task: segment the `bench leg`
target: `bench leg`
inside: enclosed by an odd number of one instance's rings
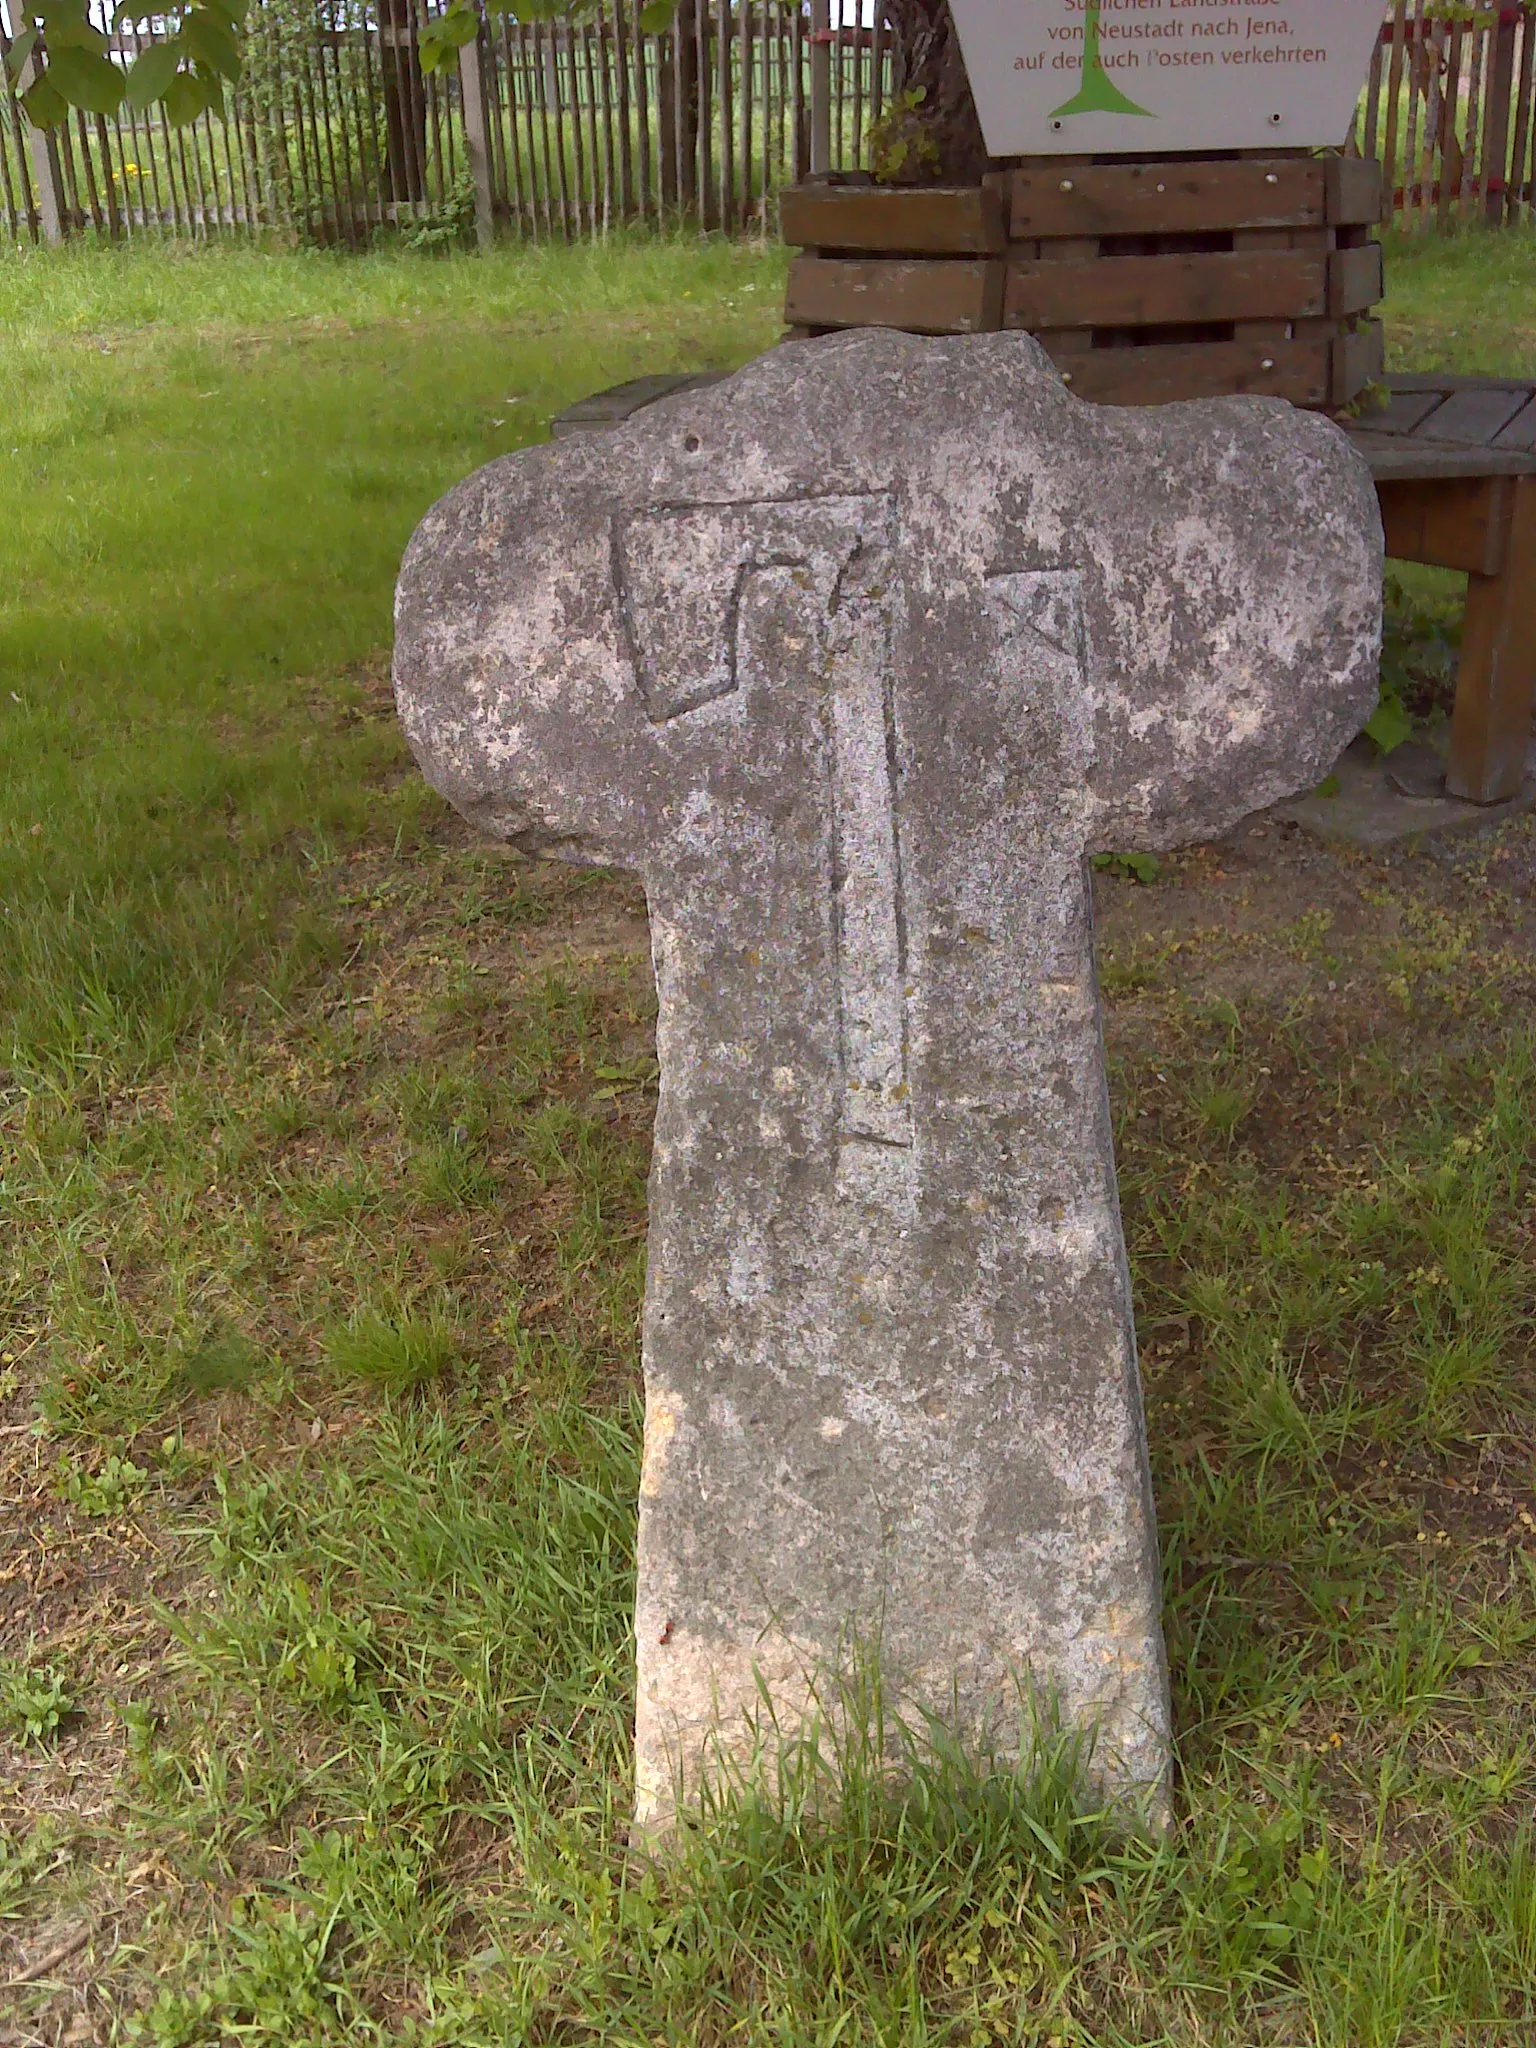
[[[1498,803],[1516,795],[1523,784],[1536,704],[1536,477],[1516,478],[1509,533],[1502,569],[1495,575],[1470,574],[1446,784],[1447,794],[1482,804]]]

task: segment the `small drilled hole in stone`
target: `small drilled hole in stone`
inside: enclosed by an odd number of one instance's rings
[[[686,452],[691,453],[697,452],[701,445],[700,437],[695,434],[688,434],[684,439],[683,445]]]

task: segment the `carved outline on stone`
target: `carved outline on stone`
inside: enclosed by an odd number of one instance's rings
[[[1081,572],[1068,568],[1042,570],[997,571],[986,576],[986,592],[999,623],[1016,634],[1027,630],[1081,670],[1084,666],[1084,628]]]
[[[773,570],[810,570],[833,561],[836,572],[817,605],[813,629],[827,646],[831,677],[822,712],[828,779],[828,882],[831,900],[832,979],[842,1080],[836,1181],[841,1194],[907,1203],[913,1174],[913,1121],[908,1078],[908,957],[899,818],[900,762],[891,659],[895,499],[887,492],[662,506],[615,518],[612,530],[613,580],[638,691],[652,723],[663,727],[738,692],[742,603],[752,578]],[[642,581],[687,548],[707,557],[713,543],[722,559],[716,621],[702,675],[669,682],[662,676]],[[885,957],[861,975],[848,932],[856,918]],[[859,898],[858,880],[884,872],[890,883]],[[865,996],[863,1017],[849,1003],[856,991]],[[794,527],[810,528],[797,546]]]

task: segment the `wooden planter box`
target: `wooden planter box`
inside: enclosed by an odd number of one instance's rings
[[[803,251],[791,264],[785,320],[803,335],[874,324],[933,334],[1025,329],[1039,337],[1078,396],[1107,403],[1146,404],[1241,392],[1279,396],[1305,407],[1336,411],[1350,405],[1383,370],[1382,326],[1368,315],[1383,292],[1381,249],[1371,233],[1383,214],[1380,165],[1354,158],[1276,156],[1228,160],[1078,164],[1052,158],[991,175],[977,188],[904,190],[850,182],[799,185],[781,197],[783,238]]]

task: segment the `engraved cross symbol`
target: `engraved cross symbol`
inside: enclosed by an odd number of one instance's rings
[[[838,1179],[845,1188],[911,1195],[913,1129],[906,1056],[905,953],[897,799],[901,767],[889,662],[896,511],[890,496],[879,494],[792,502],[688,506],[617,521],[613,562],[639,690],[655,723],[713,715],[739,692],[744,665],[750,665],[754,579],[771,577],[796,594],[796,616],[783,652],[811,659],[826,680],[823,713],[828,790],[828,854],[842,1083]]]

